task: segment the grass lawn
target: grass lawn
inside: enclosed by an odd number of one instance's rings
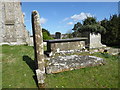
[[[119,56],[113,56],[105,54],[105,55],[100,53],[97,53],[93,54],[93,55],[101,57],[105,59],[106,60],[106,64],[101,66],[91,67],[81,69],[72,71],[62,72],[64,73],[46,75],[46,81],[45,79],[46,84],[46,88],[118,88],[119,85],[120,87],[120,83],[118,84],[119,81],[118,76],[118,60],[120,60],[120,58],[117,57]],[[34,54],[33,47],[29,46],[9,46],[5,45],[3,46],[2,47],[2,87],[5,88],[37,88],[37,86],[35,80],[36,80],[34,72]],[[82,53],[82,55],[85,55],[87,53]]]
[[[35,88],[37,87],[34,79],[34,74],[33,69],[34,61],[33,63],[34,57],[34,52],[32,47],[28,46],[3,46],[2,49],[2,55],[3,53],[2,58],[2,87],[5,88]],[[30,66],[31,65],[33,66]]]

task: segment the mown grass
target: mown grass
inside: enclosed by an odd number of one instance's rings
[[[106,60],[106,64],[101,66],[91,67],[81,69],[72,71],[63,72],[58,74],[54,74],[46,75],[46,81],[45,79],[46,84],[46,88],[118,88],[118,81],[119,83],[118,74],[118,60],[119,60],[118,56],[112,56],[108,54],[95,53],[93,55],[104,58]],[[27,46],[9,46],[6,45],[2,46],[2,87],[5,88],[37,88],[36,81],[35,83],[34,62],[34,52],[33,47]],[[86,55],[86,53],[81,53],[82,55]]]
[[[91,67],[81,69],[72,71],[63,72],[63,73],[47,75],[46,82],[47,85],[46,86],[50,88],[116,88],[120,87],[119,83],[118,66],[118,60],[120,60],[120,58],[117,57],[119,56],[112,56],[108,54],[96,53],[94,54],[92,54],[92,55],[100,57],[105,59],[106,60],[106,64],[101,66]],[[82,53],[82,55],[86,55],[86,53]]]
[[[33,59],[34,61],[34,56],[33,47],[25,46],[8,46],[4,45],[6,46],[2,46],[2,55],[3,53],[2,58],[2,87],[5,88],[35,88],[37,87],[34,79],[34,75],[35,75],[33,71],[33,68],[32,67],[34,64]],[[32,66],[30,66],[31,64]]]

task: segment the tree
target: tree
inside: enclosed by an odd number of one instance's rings
[[[120,21],[119,23],[120,19],[120,16],[115,14],[111,16],[110,16],[109,20],[105,19],[101,21],[101,25],[105,28],[106,28],[106,33],[104,34],[102,34],[102,42],[107,45],[111,46],[115,45],[116,46],[120,45],[119,43],[120,41],[120,33],[119,26],[118,28]]]
[[[83,25],[79,22],[76,23],[78,24],[75,24],[73,29],[71,30],[78,31],[76,30],[82,26]]]
[[[75,24],[73,29],[74,31],[73,36],[74,34],[81,35],[79,34],[86,31],[90,31],[92,34],[92,32],[97,33],[105,33],[105,31],[106,31],[104,27],[99,24],[96,20],[96,18],[90,17],[86,17],[88,18],[83,21],[83,25],[80,23]]]
[[[90,31],[92,34],[93,32],[97,34],[98,33],[105,33],[106,29],[105,31],[105,28],[98,24],[95,24],[91,25],[83,25],[80,29],[79,27],[79,32]]]
[[[48,36],[50,36],[50,32],[47,30],[43,28],[42,27],[42,32],[46,32]]]
[[[77,30],[82,27],[82,24],[79,22],[76,23],[78,24],[75,24],[72,30],[75,32],[72,33],[73,37],[80,37],[81,36],[79,31]]]
[[[43,28],[42,27],[43,39],[44,40],[48,40],[53,39],[50,35],[49,31]]]
[[[88,18],[83,21],[83,25],[90,25],[97,24],[96,19],[97,18],[90,17],[86,17]]]

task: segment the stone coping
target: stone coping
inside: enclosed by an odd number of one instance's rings
[[[52,43],[63,42],[70,42],[79,41],[83,41],[84,39],[84,41],[88,39],[89,38],[70,38],[66,39],[60,39],[48,40],[44,40],[44,42]]]

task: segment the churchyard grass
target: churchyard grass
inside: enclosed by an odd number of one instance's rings
[[[34,54],[33,47],[27,46],[10,46],[4,45],[6,46],[2,46],[2,87],[5,88],[36,88],[36,84],[33,77],[34,75],[33,71],[32,70],[27,63],[28,63],[32,65],[33,64],[31,60],[34,60]],[[26,55],[26,60],[24,60],[24,58]],[[28,59],[27,57],[28,55]],[[28,61],[29,60],[31,61]]]
[[[94,55],[105,59],[106,63],[105,65],[93,67],[89,67],[77,70],[62,72],[62,73],[46,75],[46,81],[45,79],[46,88],[118,88],[118,86],[120,83],[118,84],[119,81],[118,76],[118,60],[120,60],[120,58],[117,57],[119,56],[114,56],[104,53],[106,54],[99,53],[95,53],[91,55]],[[21,46],[23,45],[17,46],[13,46],[3,45],[2,48],[2,87],[5,88],[37,88],[37,86],[35,81],[34,76],[35,75],[33,71],[34,69],[34,61],[33,63],[34,57],[34,52],[33,47],[29,46]],[[82,55],[86,55],[86,53],[81,53]]]
[[[118,74],[118,59],[120,59],[116,56],[112,56],[108,54],[94,53],[96,54],[91,54],[102,58],[104,58],[106,60],[106,64],[101,66],[91,67],[81,69],[72,71],[63,72],[63,73],[47,75],[46,81],[47,87],[53,88],[57,87],[58,88],[118,88],[118,81],[119,83]],[[84,53],[82,53],[82,55],[87,55]]]

